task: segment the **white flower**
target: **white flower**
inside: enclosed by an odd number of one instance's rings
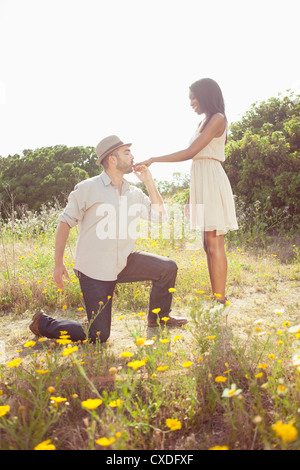
[[[300,350],[298,350],[293,354],[292,358],[292,362],[294,366],[300,366]]]
[[[288,331],[291,333],[296,333],[300,332],[300,324],[297,325],[289,328]]]
[[[284,309],[274,309],[273,312],[278,315],[282,315],[280,314],[284,313]]]
[[[223,390],[222,397],[231,397],[239,395],[242,391],[241,389],[236,389],[236,384],[232,384],[230,389],[227,388]]]

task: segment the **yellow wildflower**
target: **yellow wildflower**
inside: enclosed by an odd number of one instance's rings
[[[180,421],[176,419],[166,419],[166,425],[171,429],[169,430],[173,431],[181,429],[182,426]]]
[[[56,339],[56,342],[59,344],[64,345],[72,343],[73,342],[69,339],[58,338],[60,339]]]
[[[128,358],[133,356],[133,353],[131,352],[125,351],[121,353],[121,357]]]
[[[19,365],[23,362],[22,360],[18,358],[19,359],[15,359],[7,363],[6,366],[11,368],[15,367],[19,367]]]
[[[120,407],[123,402],[124,404],[124,400],[116,399],[118,400],[114,400],[109,403],[108,406],[113,407]]]
[[[37,343],[34,341],[29,341],[25,343],[24,346],[25,347],[31,347],[35,345]]]
[[[102,437],[104,438],[101,438],[97,440],[96,441],[97,444],[101,446],[106,447],[113,443],[116,440],[114,439],[116,438],[112,437],[109,439],[105,438],[107,437]]]
[[[175,335],[173,339],[174,342],[179,341],[177,340],[181,339],[182,335]]]
[[[137,336],[136,339],[136,345],[144,345],[144,344],[146,340],[145,336],[144,338]]]
[[[62,355],[63,356],[67,356],[71,354],[76,351],[78,351],[78,347],[76,346],[72,347],[68,347],[63,350]]]
[[[0,418],[6,415],[10,410],[10,406],[6,405],[7,406],[0,406]]]
[[[42,442],[35,447],[34,446],[34,450],[55,450],[55,446],[52,444],[50,439]]]
[[[168,366],[158,366],[157,369],[157,371],[164,371],[169,368],[168,367]]]
[[[228,379],[227,378],[222,376],[218,376],[215,378],[215,382],[219,383],[220,382],[224,382]]]
[[[145,365],[146,363],[146,361],[144,360],[135,360],[137,361],[133,361],[128,363],[128,367],[130,367],[135,370]]]
[[[153,309],[152,312],[156,314],[157,314],[162,310],[159,308],[155,308],[157,309]]]
[[[185,361],[185,362],[181,364],[181,366],[186,368],[190,367],[193,363],[192,361]]]
[[[54,401],[55,406],[57,407],[59,403],[67,401],[67,399],[62,397],[50,397],[50,399],[53,403]]]
[[[229,450],[229,447],[225,446],[215,446],[209,449],[210,450]]]
[[[100,399],[87,399],[87,400],[81,402],[82,407],[86,408],[90,410],[93,410],[100,406],[102,404],[102,400]]]
[[[296,440],[298,436],[298,432],[296,428],[293,426],[293,422],[292,422],[285,424],[280,421],[279,421],[273,425],[272,428],[275,432],[277,436],[281,438],[283,442],[291,442]]]

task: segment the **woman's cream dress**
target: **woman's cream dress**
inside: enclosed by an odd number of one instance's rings
[[[224,132],[220,137],[213,138],[210,143],[197,154],[192,159],[190,193],[190,206],[191,228],[203,231],[212,231],[216,230],[216,235],[222,235],[231,230],[237,230],[238,226],[236,218],[235,206],[231,186],[228,178],[221,163],[225,161],[225,150],[226,128]],[[199,127],[191,140],[192,143],[199,135]]]

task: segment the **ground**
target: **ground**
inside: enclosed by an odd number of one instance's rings
[[[257,319],[262,319],[267,326],[278,320],[278,316],[274,313],[274,309],[284,309],[283,318],[293,324],[299,323],[300,318],[299,311],[300,287],[297,280],[289,280],[282,278],[277,278],[263,288],[247,284],[238,290],[238,294],[232,293],[230,297],[230,306],[226,308],[223,315],[224,323],[242,340],[247,338],[247,333]],[[0,318],[0,350],[0,361],[4,362],[15,356],[15,351],[21,348],[24,342],[34,338],[29,328],[33,312],[27,311],[17,315],[8,313],[2,314]],[[141,330],[149,339],[156,333],[156,329],[146,327],[146,319],[126,314],[126,321],[118,319],[124,312],[113,311],[112,331],[109,341],[110,346],[116,354],[131,347],[133,343],[132,332],[143,324]],[[180,330],[184,340],[188,344],[192,344],[192,328],[188,325],[182,329],[173,329],[175,335]],[[56,317],[66,317],[78,318],[78,313],[73,311],[64,311],[58,310],[52,314]],[[172,313],[176,315],[189,317],[188,309],[181,310],[175,307]],[[208,306],[209,301],[205,301]]]

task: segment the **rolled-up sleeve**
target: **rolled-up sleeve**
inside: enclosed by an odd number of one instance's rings
[[[75,226],[82,220],[84,213],[85,209],[85,205],[82,192],[80,185],[76,185],[74,189],[69,195],[68,202],[63,212],[59,215],[58,219],[59,221],[67,223],[71,228]]]

